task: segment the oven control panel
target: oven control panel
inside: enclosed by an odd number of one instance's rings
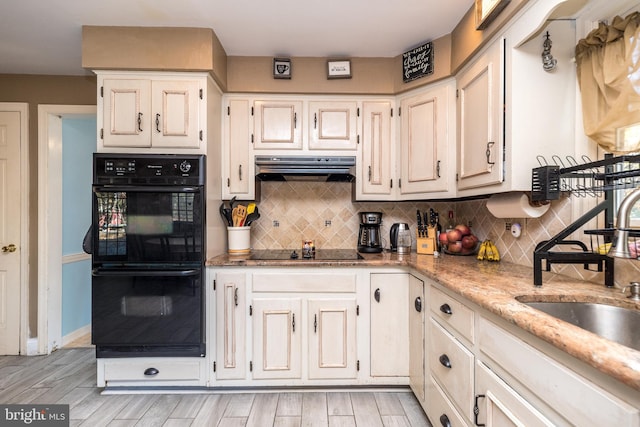
[[[204,155],[165,155],[161,154],[147,155],[137,155],[97,153],[94,156],[94,184],[144,184],[204,185]]]

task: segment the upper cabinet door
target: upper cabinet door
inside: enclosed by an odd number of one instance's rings
[[[302,149],[302,101],[260,100],[254,101],[254,149]]]
[[[453,176],[451,172],[454,155],[454,151],[450,149],[455,145],[455,116],[453,96],[454,84],[450,83],[406,99],[401,102],[401,139],[400,145],[401,157],[401,180],[400,193],[404,196],[410,195],[414,197],[435,192],[455,191],[452,187]]]
[[[222,175],[223,173],[222,197],[226,200],[235,196],[239,199],[253,199],[255,194],[254,163],[251,156],[250,129],[250,101],[246,99],[229,99],[224,122],[224,135],[222,147],[223,154]]]
[[[503,172],[503,156],[504,148],[503,121],[504,101],[503,90],[504,86],[502,68],[504,51],[503,40],[499,39],[482,54],[478,58],[469,68],[461,73],[458,79],[458,91],[460,127],[459,136],[458,189],[465,189],[501,183],[504,179]]]
[[[315,102],[311,101],[309,104],[309,148],[313,150],[355,150],[357,147],[357,103],[348,101],[337,101]]]
[[[103,146],[108,147],[151,147],[151,81],[147,79],[104,79],[102,92],[103,106]]]
[[[392,176],[393,170],[392,147],[392,124],[391,115],[392,105],[390,101],[364,101],[363,105],[362,130],[362,143],[358,154],[356,186],[356,200],[388,200],[392,192]]]
[[[199,118],[200,87],[198,81],[152,81],[152,108],[153,114],[152,121],[153,125],[152,136],[154,147],[199,148],[201,141],[205,136],[199,134],[202,127]]]

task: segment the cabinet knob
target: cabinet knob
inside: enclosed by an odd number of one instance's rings
[[[155,376],[159,374],[159,370],[156,368],[152,367],[145,369],[144,374],[146,376]]]
[[[451,424],[449,419],[447,415],[446,414],[442,414],[439,419],[442,427],[451,427]]]
[[[445,314],[450,315],[452,314],[452,310],[450,306],[449,305],[445,303],[446,304],[442,304],[439,309],[441,309],[439,310]]]
[[[417,312],[421,312],[422,310],[422,304],[421,297],[417,297],[415,300],[414,305],[415,309]]]
[[[442,354],[439,358],[439,361],[441,364],[442,365],[448,369],[451,369],[452,367],[451,362],[447,355],[446,354]]]

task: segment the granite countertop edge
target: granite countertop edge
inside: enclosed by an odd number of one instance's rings
[[[626,298],[618,288],[607,288],[601,283],[588,282],[551,272],[543,272],[543,284],[540,288],[533,285],[533,268],[502,261],[496,262],[478,261],[472,256],[442,255],[436,258],[431,255],[406,254],[402,255],[385,252],[376,254],[361,254],[364,259],[343,261],[304,260],[253,260],[240,256],[220,255],[207,260],[206,267],[406,267],[410,268],[494,314],[634,389],[640,392],[640,352],[601,337],[529,307],[519,301],[568,301],[595,302],[640,309],[640,303]]]

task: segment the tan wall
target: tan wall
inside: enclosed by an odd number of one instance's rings
[[[91,70],[106,69],[137,70],[209,71],[220,87],[226,87],[226,54],[213,30],[205,28],[153,27],[123,27],[83,26],[82,39],[82,67]]]
[[[30,277],[29,288],[29,323],[32,335],[37,332],[37,243],[38,195],[37,191],[38,149],[38,104],[80,105],[96,105],[96,77],[90,76],[70,77],[66,76],[0,75],[0,102],[21,102],[29,104],[28,114],[29,150],[28,173],[30,177],[29,194],[29,202],[30,210],[28,214],[29,228],[29,273]]]

